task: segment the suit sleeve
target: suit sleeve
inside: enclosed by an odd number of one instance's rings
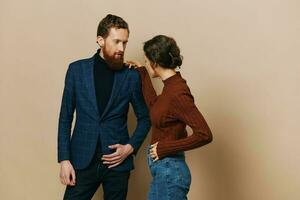
[[[130,143],[134,149],[134,153],[135,155],[142,144],[148,133],[151,125],[150,122],[148,110],[143,96],[142,93],[141,82],[138,73],[136,73],[136,81],[134,82],[132,95],[131,102],[135,115],[137,119],[137,125],[129,141],[129,145]]]
[[[62,100],[61,105],[59,118],[58,133],[58,162],[65,160],[70,160],[70,142],[71,130],[73,118],[74,111],[75,109],[75,93],[74,74],[73,70],[72,65],[70,65],[67,71],[65,79],[65,83]]]

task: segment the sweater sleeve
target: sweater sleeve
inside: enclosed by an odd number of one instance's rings
[[[158,142],[157,151],[159,158],[182,151],[190,150],[207,144],[211,142],[213,137],[210,129],[207,123],[202,115],[194,103],[193,97],[188,88],[182,91],[176,96],[172,102],[172,106],[174,113],[174,118],[175,118],[190,126],[193,131],[192,135],[186,137],[181,139],[170,141],[164,141]]]
[[[137,69],[140,75],[142,84],[142,92],[146,103],[149,110],[150,110],[152,106],[156,100],[157,99],[157,95],[153,86],[149,75],[145,67],[139,67],[135,69]]]

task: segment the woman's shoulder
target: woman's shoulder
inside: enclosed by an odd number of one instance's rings
[[[173,101],[177,101],[194,100],[193,96],[189,87],[186,80],[183,78],[181,78],[181,80],[177,82],[175,90],[173,90],[172,96]]]
[[[187,79],[185,79],[180,75],[179,74],[176,82],[174,85],[174,88],[177,90],[173,93],[175,93],[175,95],[181,95],[183,92],[183,94],[186,93],[190,93],[190,89],[186,80]]]

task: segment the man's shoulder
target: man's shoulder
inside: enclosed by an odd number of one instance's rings
[[[125,75],[126,78],[132,80],[137,80],[139,79],[139,75],[137,71],[138,70],[133,69],[129,69],[129,68],[125,66],[120,70],[116,72],[119,74]]]
[[[74,61],[69,64],[70,67],[73,66],[71,67],[76,66],[84,66],[92,63],[93,61],[93,57],[89,58],[80,59],[75,61]]]
[[[136,69],[132,69],[127,68],[123,69],[127,71],[126,72],[130,78],[134,79],[139,80],[139,74],[137,70]]]

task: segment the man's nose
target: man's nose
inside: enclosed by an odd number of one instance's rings
[[[118,47],[118,51],[123,52],[124,52],[125,48],[125,45],[123,43],[119,43]]]

